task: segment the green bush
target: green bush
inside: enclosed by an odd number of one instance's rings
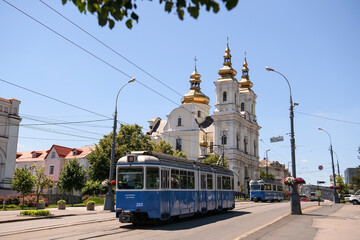
[[[102,193],[105,193],[106,189],[106,187],[104,187],[97,181],[90,180],[86,182],[84,188],[82,190],[82,194],[85,195],[98,195]]]
[[[88,201],[87,200],[86,205],[95,205],[95,201],[90,201],[92,200]]]
[[[56,203],[59,204],[66,204],[66,201],[64,200],[60,200]]]
[[[340,200],[340,203],[345,203],[349,201],[344,200]]]
[[[92,196],[94,197],[90,197],[86,199],[88,200],[84,201],[85,204],[90,201],[96,202],[95,203],[95,205],[103,205],[104,203],[104,201],[105,199],[101,197],[96,197]]]
[[[39,199],[39,203],[45,203],[45,201],[41,199],[40,201]]]
[[[48,210],[23,210],[25,211],[21,211],[20,214],[21,215],[39,216],[47,216],[51,214],[52,213]]]

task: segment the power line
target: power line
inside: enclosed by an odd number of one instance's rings
[[[34,126],[51,125],[61,125],[76,124],[92,122],[97,122],[113,120],[114,119],[110,119],[94,120],[79,121],[73,122],[55,122],[53,123],[39,120],[27,117],[27,118],[35,121],[44,122],[42,123],[19,124],[19,126]],[[0,124],[0,126],[18,126],[15,124]]]
[[[89,36],[94,39],[101,44],[128,62],[152,78],[178,95],[182,96],[182,94],[181,94],[161,81],[130,60],[120,53],[112,48],[84,29],[68,18],[43,1],[41,0],[39,0],[39,1],[50,9],[69,22],[85,33]]]
[[[328,120],[340,122],[354,124],[360,124],[359,122],[348,121],[344,120],[337,119],[326,117],[315,115],[302,112],[294,111],[297,113],[310,116],[318,118],[320,118]]]

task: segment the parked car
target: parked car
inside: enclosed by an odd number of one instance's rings
[[[358,190],[355,194],[350,196],[349,201],[351,204],[352,202],[354,206],[355,205],[360,204],[360,190]]]
[[[300,195],[299,194],[300,200],[301,201],[309,201],[308,197],[304,194]]]
[[[349,200],[351,196],[351,194],[344,194],[344,199],[345,201],[349,201]]]

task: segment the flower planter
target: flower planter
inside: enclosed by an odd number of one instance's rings
[[[95,207],[95,205],[93,204],[90,204],[86,205],[86,207],[88,211],[93,211]]]
[[[64,203],[59,203],[58,205],[58,209],[61,210],[65,210],[66,208],[66,204]]]
[[[37,209],[45,209],[45,203],[43,203],[39,202],[37,205]]]

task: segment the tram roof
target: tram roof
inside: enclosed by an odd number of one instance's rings
[[[117,163],[122,164],[127,163],[131,163],[128,159],[129,156],[134,156],[133,163],[149,163],[169,165],[170,166],[183,167],[195,169],[199,168],[204,171],[208,171],[210,172],[214,171],[220,173],[234,174],[232,171],[224,167],[217,165],[203,163],[191,160],[188,160],[184,158],[171,155],[152,151],[133,151],[125,156],[124,156],[119,159]]]

